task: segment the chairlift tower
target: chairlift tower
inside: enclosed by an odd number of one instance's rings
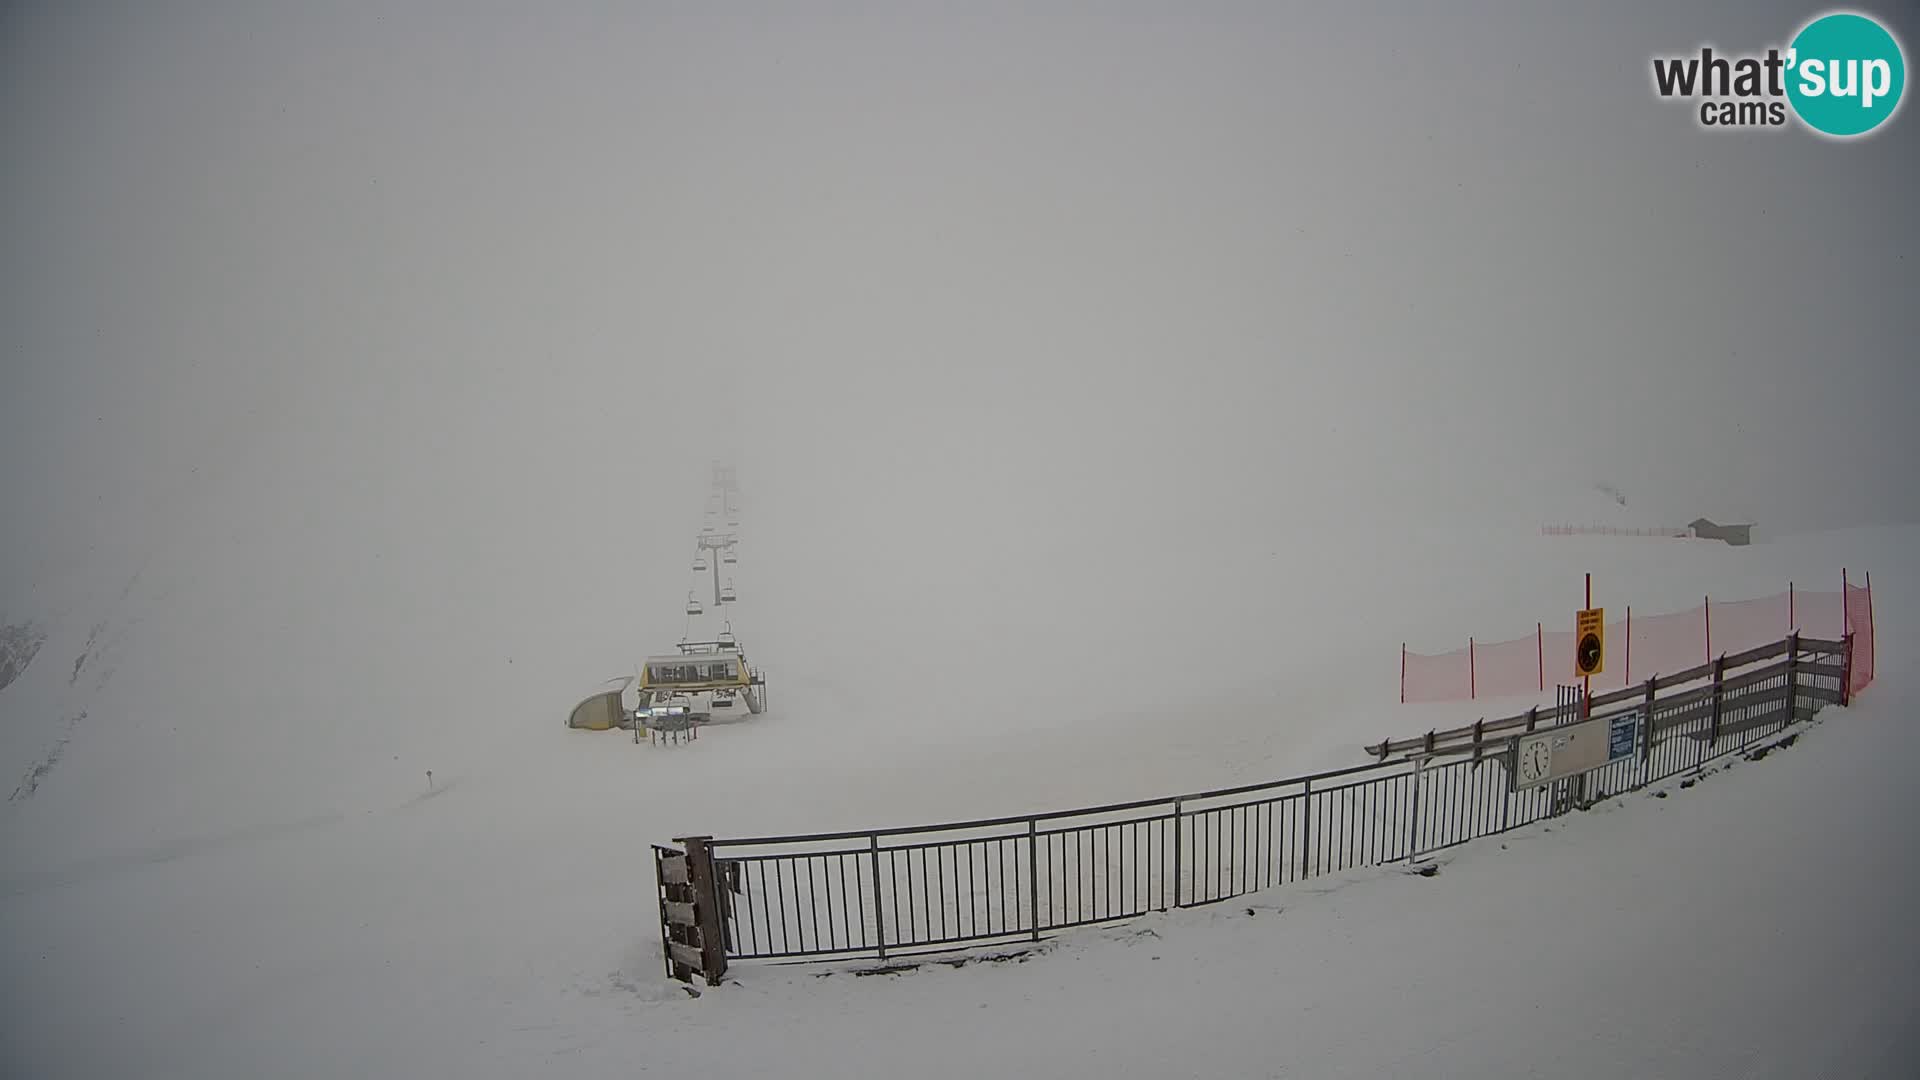
[[[704,560],[705,565],[696,566],[696,570],[711,570],[713,603],[716,607],[731,600],[730,596],[723,597],[720,570],[723,560],[723,553],[729,550],[738,541],[734,533],[719,533],[704,533],[698,538],[699,554],[703,557],[708,550],[716,553],[713,558]]]

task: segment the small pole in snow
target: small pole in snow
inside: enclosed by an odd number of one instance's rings
[[[431,769],[425,771],[429,786],[430,793],[433,789],[433,779],[432,781],[433,774]]]

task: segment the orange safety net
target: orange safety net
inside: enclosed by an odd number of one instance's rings
[[[1865,587],[1850,584],[1846,585],[1846,616],[1848,628],[1854,635],[1854,645],[1850,659],[1851,671],[1849,694],[1857,694],[1873,682],[1875,667],[1874,630],[1870,576]]]
[[[1713,658],[1778,642],[1797,629],[1804,636],[1838,641],[1851,631],[1855,636],[1850,692],[1856,693],[1873,680],[1874,664],[1870,581],[1866,587],[1845,583],[1845,593],[1790,590],[1770,596],[1734,601],[1703,600],[1702,604],[1683,611],[1641,616],[1626,608],[1623,618],[1608,623],[1605,669],[1591,681],[1595,691],[1628,686],[1659,674],[1672,674],[1712,662]],[[1550,687],[1574,682],[1574,635],[1571,630],[1548,631],[1538,624],[1533,635],[1488,644],[1470,639],[1466,647],[1434,655],[1402,649],[1402,701],[1426,703],[1540,694]]]

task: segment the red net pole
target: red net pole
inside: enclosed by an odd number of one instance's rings
[[[1797,624],[1795,609],[1796,600],[1795,595],[1795,584],[1790,580],[1789,587],[1789,621],[1788,630],[1790,634]]]
[[[1400,663],[1400,703],[1405,704],[1406,645],[1403,642]]]
[[[1843,586],[1841,591],[1842,609],[1842,637],[1851,631],[1849,612],[1849,606],[1847,602],[1848,580],[1847,570],[1843,567],[1842,575],[1843,579]]]
[[[1871,575],[1869,570],[1866,575],[1866,602],[1869,621],[1869,665],[1870,678],[1877,675],[1877,638],[1874,631],[1874,612],[1871,585]]]
[[[1544,663],[1543,640],[1543,624],[1537,621],[1536,626],[1537,654],[1537,660],[1539,675],[1539,690],[1544,692]]]
[[[1705,636],[1706,662],[1711,663],[1713,656],[1711,640],[1710,597],[1703,597],[1703,623]]]
[[[1631,608],[1629,604],[1626,608],[1625,623],[1624,663],[1625,673],[1623,685],[1631,685],[1631,643],[1632,639],[1631,624]]]
[[[1477,697],[1477,675],[1475,661],[1474,639],[1470,636],[1469,649],[1470,673],[1470,699]]]

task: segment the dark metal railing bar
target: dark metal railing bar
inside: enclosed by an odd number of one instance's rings
[[[1164,905],[1170,877],[1174,906],[1195,906],[1245,894],[1275,883],[1396,859],[1392,837],[1405,831],[1410,858],[1554,816],[1569,807],[1573,783],[1513,793],[1500,751],[1407,772],[1405,760],[1317,773],[1316,777],[1224,788],[1191,798],[1228,797],[1258,791],[1268,796],[1183,814],[1179,799],[1171,810],[1118,821],[1085,821],[1047,829],[1048,906],[1041,915],[1038,873],[1030,874],[1031,932],[1107,921],[1141,912],[1144,889]],[[973,836],[882,847],[880,838],[955,830],[981,824],[821,835],[866,840],[876,908],[871,939],[858,867],[849,879],[846,862],[858,849],[756,853],[725,859],[733,897],[722,917],[734,955],[764,957],[838,953],[870,946],[886,954],[883,887],[891,880],[897,925],[902,943],[969,941],[996,936],[993,907],[1001,909],[999,931],[1017,933],[1017,893],[1010,892],[1006,861],[1015,836]],[[1646,689],[1644,747],[1637,763],[1613,762],[1589,773],[1577,786],[1588,802],[1608,799],[1752,747],[1800,719],[1801,701],[1809,712],[1832,702],[1834,677],[1808,670],[1797,654],[1774,670],[1725,677],[1732,658],[1716,663],[1716,682],[1654,703]],[[1165,808],[1170,800],[1142,800],[1133,804],[991,821],[1025,821],[1029,830],[1029,863],[1037,857],[1038,823],[1131,808]],[[911,910],[916,888],[922,893],[914,920],[897,923],[903,887]],[[1315,791],[1310,780],[1366,776]],[[1190,819],[1193,866],[1180,865]],[[1300,836],[1299,874],[1286,837]],[[1165,828],[1173,828],[1173,865],[1168,865]],[[709,848],[747,846],[749,841],[710,842]],[[887,850],[889,874],[880,873],[878,851]],[[916,884],[910,852],[919,851],[919,880]],[[946,859],[952,859],[953,892],[949,896]],[[896,851],[909,858],[903,881]],[[1180,895],[1184,881],[1194,886],[1191,899]],[[1171,824],[1142,835],[1142,825]]]
[[[820,938],[819,921],[819,906],[820,894],[816,891],[814,873],[815,857],[809,857],[807,862],[809,903],[808,903],[810,918],[813,928],[815,946],[818,947]],[[824,875],[824,864],[820,869]],[[829,919],[829,933],[831,929],[831,923]]]

